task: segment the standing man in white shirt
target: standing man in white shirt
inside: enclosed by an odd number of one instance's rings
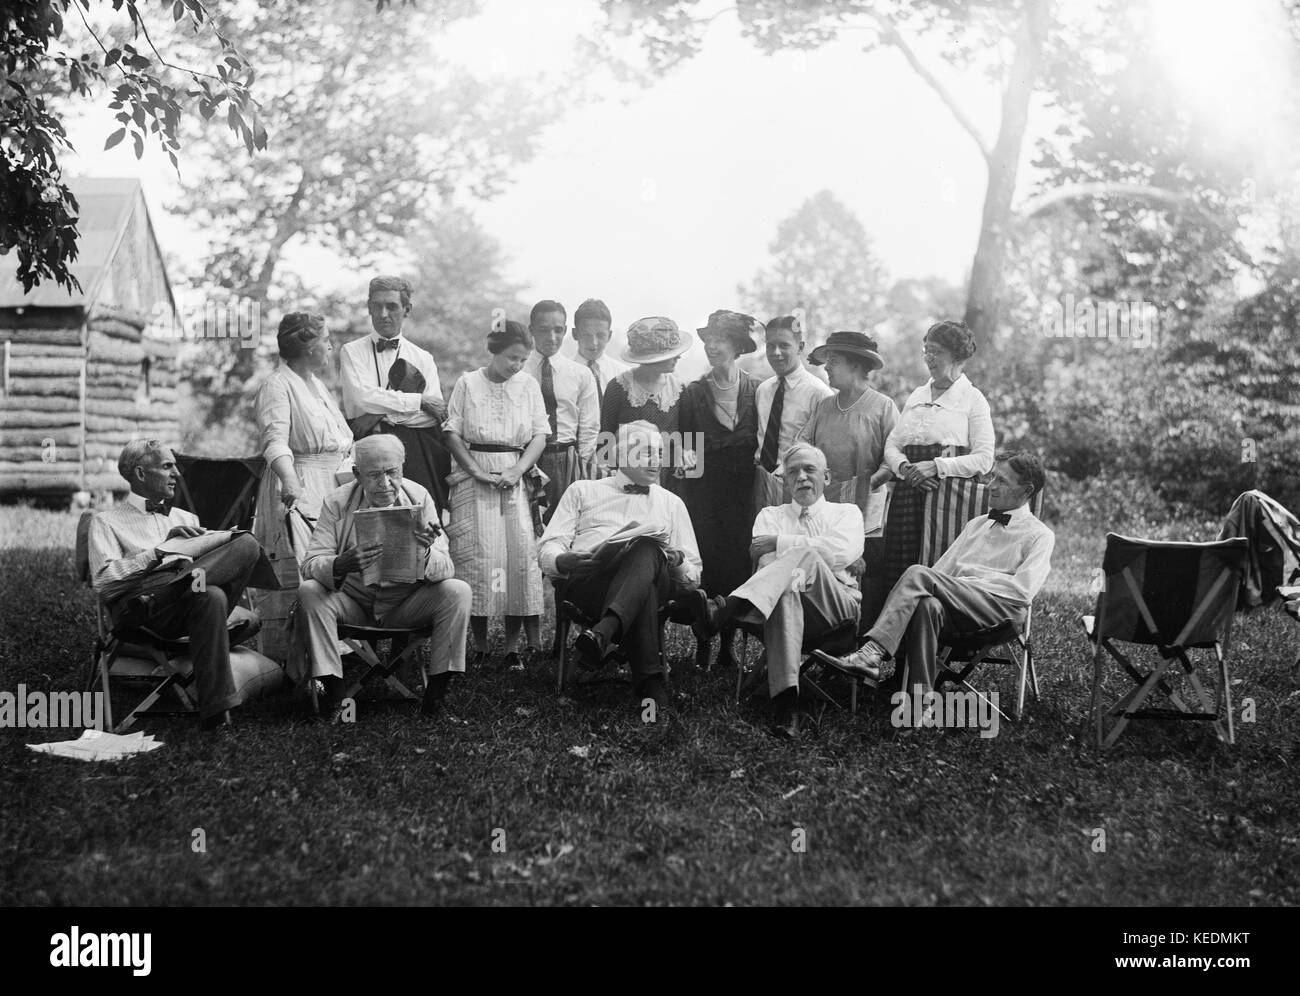
[[[357,440],[376,432],[393,434],[403,443],[406,454],[403,476],[430,491],[440,515],[449,508],[446,478],[451,468],[450,455],[443,444],[441,426],[447,414],[435,362],[430,354],[403,335],[403,325],[411,309],[411,284],[400,277],[380,276],[369,281],[368,307],[373,333],[342,346],[340,360],[344,414]]]
[[[578,344],[578,361],[589,368],[596,382],[598,410],[603,400],[603,395],[610,382],[630,367],[605,354],[611,337],[612,319],[610,311],[603,301],[596,299],[586,299],[575,311],[573,335]]]
[[[564,494],[540,542],[537,557],[546,576],[565,578],[559,599],[572,602],[598,622],[580,634],[576,645],[585,668],[600,669],[617,647],[626,655],[633,675],[639,712],[647,698],[655,702],[655,717],[666,717],[669,701],[659,654],[659,606],[698,587],[702,565],[694,532],[683,500],[658,485],[663,445],[661,431],[646,420],[621,424],[617,437],[617,471],[609,478],[575,482]],[[599,559],[599,548],[617,531],[634,522],[651,528],[654,534],[631,542],[615,559]]]
[[[796,316],[779,316],[765,326],[766,356],[776,375],[759,385],[756,392],[756,404],[758,416],[758,447],[755,453],[755,509],[781,504],[782,484],[780,469],[783,456],[807,422],[818,402],[835,393],[829,385],[811,374],[803,364],[805,342],[803,325]]]
[[[575,481],[587,476],[583,471],[593,460],[600,423],[600,410],[595,379],[591,369],[558,354],[567,329],[567,315],[562,303],[544,299],[533,306],[528,329],[534,340],[534,349],[523,369],[539,382],[550,425],[546,447],[537,464],[549,479],[546,485],[547,509],[543,521],[548,523],[566,489]]]
[[[773,707],[774,733],[784,739],[797,739],[800,727],[799,672],[805,636],[815,639],[843,623],[858,621],[861,594],[847,567],[863,554],[862,515],[854,503],[830,503],[822,496],[830,478],[823,452],[807,442],[796,443],[784,454],[783,475],[793,501],[760,510],[753,525],[750,553],[760,564],[756,573],[729,596],[706,599],[701,591],[692,598],[707,605],[695,610],[711,633],[730,621],[749,618],[763,622],[769,692]]]
[[[940,644],[949,636],[966,633],[1011,621],[1019,629],[1023,626],[1030,604],[1049,576],[1054,533],[1031,513],[1028,502],[1043,488],[1045,477],[1039,457],[1024,450],[997,455],[993,483],[988,487],[990,514],[972,519],[932,568],[919,565],[909,567],[892,589],[862,648],[844,659],[818,653],[819,658],[855,677],[879,680],[881,663],[891,656],[907,666],[909,688],[903,688],[903,670],[896,664],[895,679],[901,690],[920,694],[932,690]]]

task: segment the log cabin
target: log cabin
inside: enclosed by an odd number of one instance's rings
[[[47,280],[25,293],[10,260],[0,271],[0,495],[68,496],[78,492],[125,492],[128,484],[117,474],[117,456],[129,439],[155,437],[175,446],[179,436],[176,358],[182,324],[140,182],[136,179],[75,179],[69,184],[80,205],[78,256],[70,267],[82,289],[71,292]]]

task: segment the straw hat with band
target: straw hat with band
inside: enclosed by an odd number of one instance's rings
[[[713,312],[709,317],[706,326],[696,330],[702,341],[709,335],[725,336],[730,339],[738,356],[756,351],[757,347],[752,332],[762,330],[761,325],[751,316],[723,309]]]
[[[626,363],[641,365],[656,363],[682,355],[691,347],[691,340],[671,319],[664,317],[646,317],[632,324],[627,331],[627,344],[623,349],[619,358]]]
[[[870,370],[882,369],[884,364],[878,352],[878,345],[875,340],[863,333],[852,331],[834,331],[828,338],[824,344],[814,349],[809,356],[810,363],[821,365],[825,363],[828,352],[835,351],[849,355],[862,357],[868,360]]]

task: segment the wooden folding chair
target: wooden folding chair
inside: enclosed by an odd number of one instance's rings
[[[972,685],[969,679],[973,672],[987,664],[1017,668],[1017,693],[1011,718],[1018,720],[1022,718],[1027,690],[1031,690],[1035,701],[1039,700],[1039,684],[1033,657],[1031,632],[1032,605],[1027,613],[1023,629],[1018,630],[1011,620],[952,638],[940,651],[934,687],[936,691],[949,683],[967,688],[983,700],[987,697]],[[1002,710],[990,702],[1003,718],[1008,718]]]
[[[96,636],[84,684],[86,691],[98,690],[102,693],[104,726],[112,732],[121,733],[132,727],[141,715],[180,715],[197,713],[197,705],[191,693],[194,678],[187,637],[166,638],[143,627],[111,627],[108,610],[94,592],[96,614]],[[90,522],[95,513],[89,510],[82,513],[78,521],[75,550],[75,568],[78,580],[90,588],[88,538]],[[260,621],[251,610],[240,608],[233,611],[229,625],[231,648],[256,634]],[[144,687],[145,694],[118,723],[113,722],[112,689],[122,686]],[[156,707],[165,697],[172,699],[170,706]]]
[[[1248,544],[1244,537],[1209,543],[1163,542],[1108,535],[1103,564],[1104,585],[1098,596],[1095,615],[1079,617],[1094,650],[1092,708],[1098,743],[1103,750],[1113,745],[1132,719],[1189,720],[1208,722],[1220,739],[1232,745],[1235,735],[1227,652],[1240,581],[1248,554]],[[1102,710],[1103,651],[1116,661],[1135,687]],[[1218,666],[1218,687],[1212,704],[1188,653],[1193,650],[1213,650]],[[1116,647],[1116,642],[1154,646],[1162,659],[1146,671]],[[1170,679],[1174,662],[1180,663],[1191,696],[1185,697]],[[1148,698],[1158,691],[1172,708],[1143,708]]]

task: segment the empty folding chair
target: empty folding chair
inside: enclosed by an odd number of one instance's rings
[[[1080,616],[1083,627],[1094,648],[1092,707],[1098,742],[1103,749],[1112,746],[1132,719],[1196,720],[1209,723],[1219,738],[1231,744],[1235,741],[1227,653],[1240,582],[1248,553],[1245,538],[1206,543],[1152,541],[1108,534],[1102,570],[1103,580],[1094,615]],[[1103,710],[1103,655],[1113,658],[1133,687]],[[1217,661],[1217,688],[1212,702],[1198,674],[1190,652],[1212,651]],[[1153,646],[1161,658],[1148,670],[1119,649],[1118,643]],[[1158,693],[1169,707],[1146,707],[1147,700]],[[1177,688],[1175,663],[1180,664],[1187,691]]]

